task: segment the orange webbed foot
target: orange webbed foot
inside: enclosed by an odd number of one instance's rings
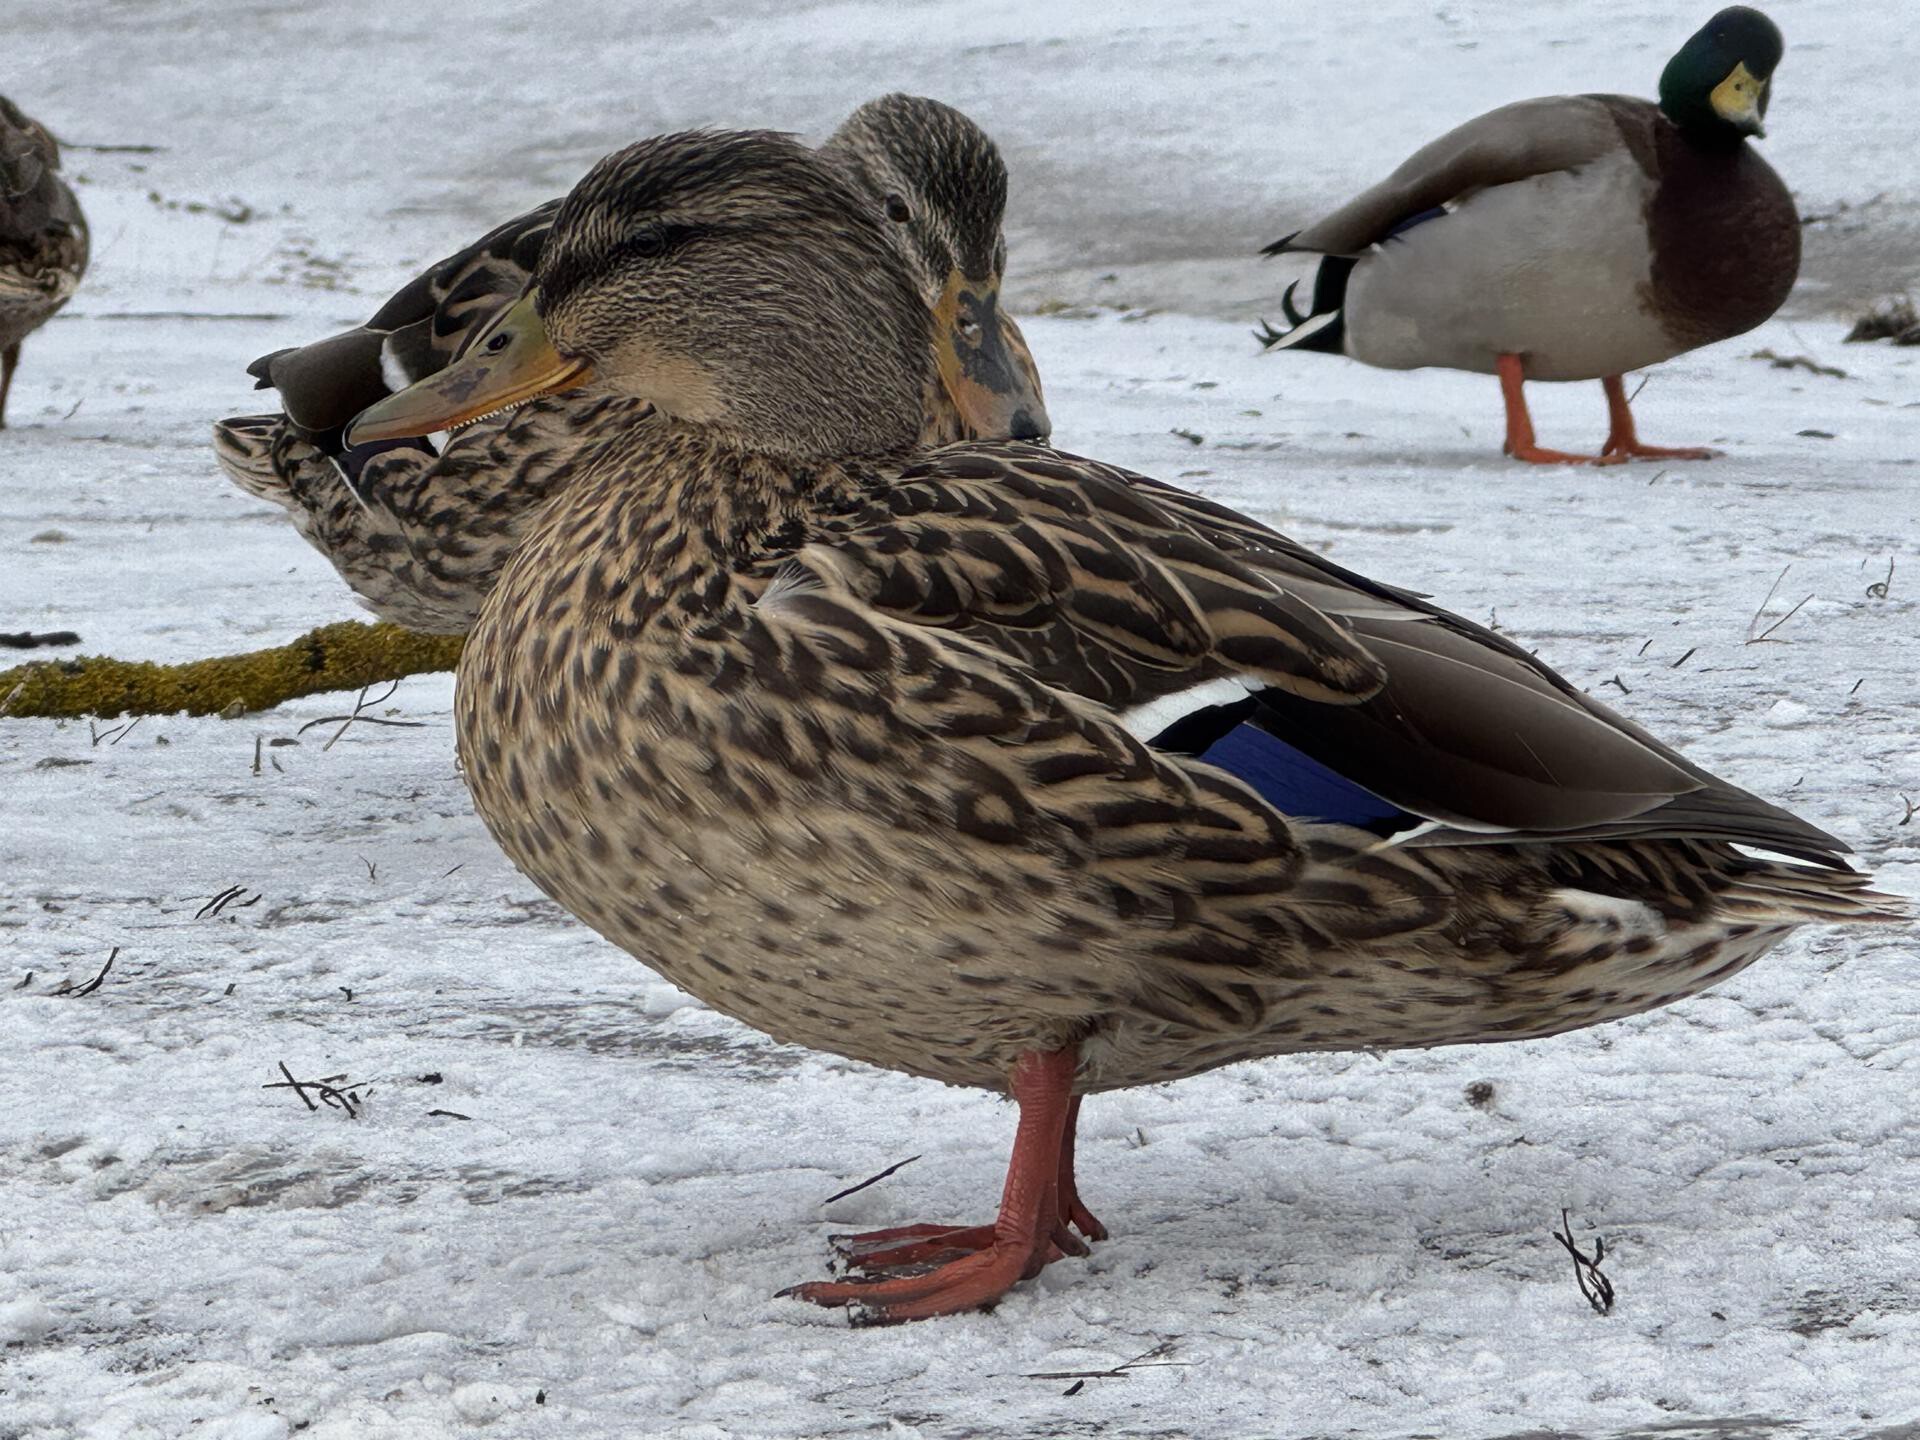
[[[1549,449],[1530,444],[1520,445],[1510,443],[1504,447],[1504,453],[1517,460],[1527,463],[1607,466],[1625,462],[1626,456],[1604,452],[1598,455],[1586,455]]]
[[[993,1225],[965,1226],[915,1224],[833,1237],[834,1248],[849,1271],[860,1272],[838,1280],[809,1282],[781,1291],[781,1295],[825,1306],[851,1306],[859,1324],[883,1324],[954,1314],[990,1306],[1022,1279],[1030,1279],[1055,1260],[1089,1254],[1087,1240],[1105,1239],[1107,1231],[1080,1200],[1073,1176],[1073,1139],[1080,1100],[1071,1094],[1078,1054],[1069,1050],[1024,1053],[1014,1067],[1012,1090],[1021,1112],[999,1213]]]
[[[1719,457],[1723,452],[1706,447],[1662,447],[1643,444],[1634,439],[1623,440],[1610,437],[1603,448],[1603,455],[1622,460],[1628,459],[1707,460]]]

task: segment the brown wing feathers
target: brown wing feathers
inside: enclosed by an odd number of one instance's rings
[[[1178,518],[1121,471],[1031,447],[1007,444],[936,453],[905,471],[880,494],[883,510],[842,538],[804,548],[789,564],[911,623],[996,631],[995,641],[1052,685],[1121,709],[1222,675],[1235,674],[1328,704],[1348,704],[1378,689],[1384,672],[1339,622],[1291,596]]]
[[[1231,675],[1258,697],[1253,722],[1398,807],[1438,823],[1419,843],[1686,836],[1733,840],[1836,866],[1846,847],[1829,835],[1705,771],[1576,689],[1517,646],[1410,593],[1351,573],[1239,514],[1128,472],[1029,446],[1004,444],[936,452],[905,471],[845,535],[803,549],[788,566],[899,619],[962,631],[1017,659],[1042,682],[1122,710]]]

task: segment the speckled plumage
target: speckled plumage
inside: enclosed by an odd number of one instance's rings
[[[1227,670],[1329,707],[1360,707],[1407,666],[1396,708],[1484,705],[1485,693],[1455,700],[1368,638],[1428,652],[1444,637],[1485,651],[1489,665],[1541,676],[1544,669],[1499,639],[1397,592],[1352,577],[1249,522],[1113,469],[1037,448],[961,446],[906,464],[822,459],[799,468],[675,423],[609,448],[544,519],[489,603],[462,665],[460,729],[475,798],[511,854],[558,898],[681,984],[785,1038],[940,1077],[993,1086],[1019,1050],[1068,1035],[1091,1046],[1089,1085],[1133,1084],[1278,1049],[1436,1043],[1540,1033],[1632,1011],[1695,989],[1800,919],[1863,910],[1857,877],[1738,857],[1711,833],[1833,857],[1838,845],[1671,757],[1674,807],[1717,796],[1720,813],[1673,824],[1660,809],[1620,826],[1622,839],[1389,848],[1376,835],[1287,822],[1210,767],[1147,751],[1112,712]],[[1643,756],[1642,736],[1556,680],[1544,688],[1573,732],[1563,749],[1624,739]],[[1568,959],[1617,936],[1633,960],[1611,985],[1570,984]],[[1590,914],[1556,892],[1633,900]],[[1165,1054],[1148,1037],[1181,1013],[1180,1041]],[[1232,1035],[1197,1061],[1192,1035],[1224,1027]],[[865,1037],[849,1010],[895,1017]]]
[[[89,231],[75,195],[59,175],[59,147],[47,130],[0,96],[0,428],[4,428],[7,398],[24,339],[67,303],[85,271],[89,256]]]
[[[1239,556],[1126,473],[1030,447],[948,449],[895,476],[876,466],[817,474],[800,497],[790,477],[682,439],[648,454],[644,484],[621,456],[569,491],[508,573],[468,645],[458,700],[463,753],[477,804],[507,851],[550,895],[688,990],[782,1039],[950,1082],[1002,1089],[1018,1053],[1077,1043],[1086,1091],[1162,1081],[1253,1056],[1314,1049],[1388,1048],[1546,1035],[1668,1003],[1729,975],[1805,920],[1863,915],[1858,876],[1750,860],[1653,812],[1624,839],[1385,847],[1372,832],[1287,820],[1213,767],[1149,751],[1116,723],[1113,711],[1222,670],[1316,689],[1335,712],[1377,684],[1370,657],[1339,634],[1338,593],[1366,611],[1383,595],[1282,549]],[[1722,785],[1723,825],[1833,855],[1833,843]],[[1326,588],[1318,633],[1280,612],[1261,581],[1298,567]],[[1567,724],[1598,744],[1610,721],[1568,697]]]
[[[280,385],[287,413],[232,417],[215,425],[215,452],[228,476],[249,493],[284,507],[302,537],[328,558],[361,601],[382,619],[432,633],[464,633],[508,554],[550,496],[567,484],[590,453],[616,431],[645,419],[645,405],[613,397],[554,396],[463,426],[437,452],[424,442],[347,451],[339,432],[356,411],[389,393],[392,372],[411,382],[436,373],[525,288],[547,241],[558,200],[519,216],[426,271],[393,296],[363,328],[302,348],[264,357],[252,367],[262,386]],[[1006,259],[1000,230],[1006,195],[1005,165],[991,139],[959,111],[920,96],[890,95],[859,107],[820,150],[889,217],[888,232],[932,309],[954,269],[996,287]],[[930,446],[974,436],[935,370],[929,369],[924,390],[922,440]],[[1038,378],[1016,325],[1001,315],[1002,341],[1038,392]]]
[[[1104,1230],[1079,1201],[1071,1167],[1077,1096],[1281,1053],[1531,1038],[1595,1023],[1680,999],[1736,972],[1801,924],[1889,919],[1899,909],[1843,864],[1838,840],[1688,762],[1497,635],[1339,567],[1237,513],[1133,473],[1030,444],[968,444],[915,452],[926,310],[855,193],[779,136],[664,136],[603,160],[563,205],[533,293],[551,347],[605,392],[655,402],[661,413],[600,449],[509,559],[464,647],[454,705],[461,754],[476,808],[516,866],[586,923],[707,1003],[779,1038],[925,1077],[1015,1094],[1023,1116],[1000,1220],[991,1228],[908,1227],[847,1242],[852,1267],[887,1278],[804,1285],[800,1297],[903,1320],[977,1306]],[[1400,809],[1388,832],[1284,813],[1236,774],[1134,729],[1143,707],[1225,680],[1273,731]],[[704,240],[637,256],[622,238],[665,218]],[[1798,863],[1749,856],[1740,843],[1803,857]]]

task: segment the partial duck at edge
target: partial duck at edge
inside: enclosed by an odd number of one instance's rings
[[[60,175],[59,145],[46,129],[0,95],[0,429],[4,429],[6,405],[24,339],[67,303],[85,272],[89,257],[89,231],[76,197]]]

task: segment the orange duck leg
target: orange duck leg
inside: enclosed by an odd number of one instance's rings
[[[1522,358],[1516,354],[1500,354],[1496,362],[1506,412],[1506,435],[1503,447],[1504,453],[1521,461],[1544,464],[1619,464],[1627,457],[1605,453],[1599,456],[1583,455],[1543,448],[1537,445],[1533,427],[1523,394],[1524,375]]]
[[[963,1312],[989,1306],[1015,1285],[1065,1255],[1085,1255],[1089,1250],[1074,1228],[1090,1239],[1104,1239],[1107,1232],[1080,1201],[1073,1176],[1074,1133],[1080,1101],[1070,1093],[1078,1052],[1071,1049],[1024,1054],[1016,1064],[1012,1087],[1020,1115],[999,1214],[991,1226],[910,1225],[836,1238],[836,1246],[850,1267],[867,1273],[857,1278],[805,1283],[780,1293],[823,1306],[856,1306],[862,1323],[889,1323]]]
[[[1639,441],[1621,376],[1605,376],[1602,382],[1607,397],[1610,423],[1608,437],[1603,447],[1603,456],[1690,460],[1713,459],[1717,452],[1705,447],[1660,447],[1645,445]]]

